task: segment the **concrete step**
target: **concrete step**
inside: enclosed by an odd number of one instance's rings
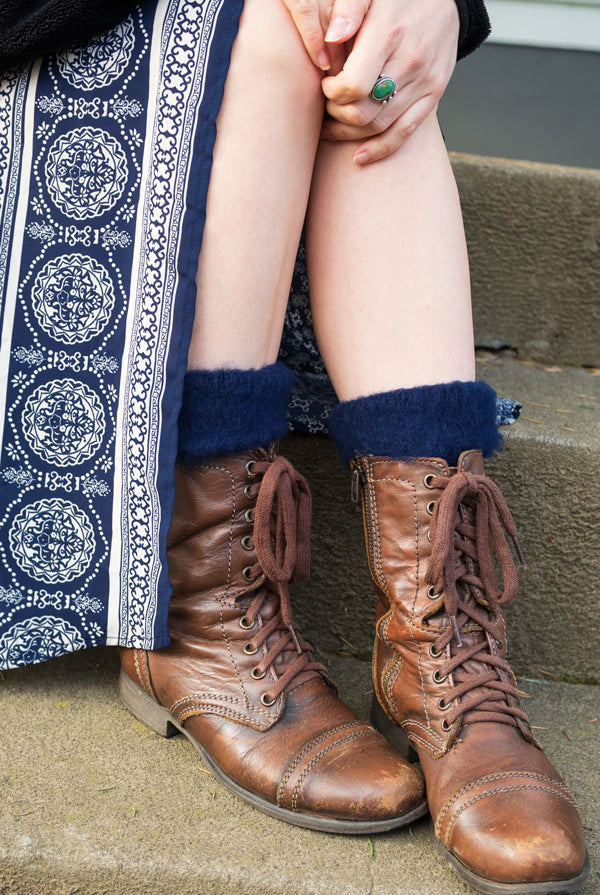
[[[509,608],[509,656],[520,673],[538,674],[540,668],[551,674],[596,682],[600,677],[600,527],[596,489],[600,467],[600,375],[572,368],[545,368],[541,365],[484,355],[479,358],[478,373],[503,397],[511,397],[523,402],[522,419],[513,426],[504,428],[506,449],[488,464],[488,470],[502,488],[517,523],[528,564],[520,570],[521,590],[516,602]],[[308,478],[313,491],[314,511],[312,580],[294,589],[297,612],[313,642],[327,655],[345,651],[364,660],[371,656],[375,603],[366,565],[360,506],[350,503],[350,474],[341,466],[328,438],[296,435],[289,438],[282,448]]]
[[[600,171],[528,162],[519,162],[453,153],[452,158],[461,198],[471,261],[475,328],[477,345],[505,345],[510,347],[519,359],[600,367]]]
[[[312,832],[283,824],[242,803],[222,787],[201,765],[196,753],[182,737],[165,740],[147,730],[120,705],[117,696],[118,658],[114,648],[72,655],[42,665],[5,672],[0,681],[0,712],[3,719],[0,746],[0,894],[8,895],[298,895],[468,895],[473,891],[455,878],[435,849],[429,820],[420,821],[405,831],[370,837],[346,837]],[[530,697],[525,701],[541,739],[580,803],[594,873],[583,895],[600,894],[600,767],[597,759],[600,746],[599,688],[553,683],[541,679],[519,681]],[[332,667],[344,697],[364,716],[370,692],[369,663],[337,658]]]

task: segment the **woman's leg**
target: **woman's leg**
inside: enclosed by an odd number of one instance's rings
[[[208,758],[219,779],[253,805],[292,823],[333,832],[377,832],[406,824],[424,812],[421,776],[340,701],[291,616],[287,582],[308,572],[310,499],[306,483],[286,459],[264,449],[279,427],[287,428],[285,393],[292,375],[276,359],[322,117],[319,74],[311,64],[281,0],[247,0],[235,46],[218,131],[204,242],[198,270],[198,303],[181,415],[174,513],[168,541],[169,571],[174,590],[169,609],[170,647],[156,651],[122,650],[122,694],[133,713],[166,736],[179,727]]]
[[[362,168],[352,164],[353,143],[321,143],[312,186],[307,225],[307,253],[313,319],[319,347],[340,400],[392,389],[474,378],[474,355],[468,265],[458,194],[437,120],[432,115],[399,151],[385,160]]]
[[[441,848],[458,875],[483,892],[580,891],[587,877],[585,845],[576,805],[533,737],[506,655],[506,633],[502,607],[516,596],[517,575],[509,546],[503,542],[502,525],[516,543],[516,529],[498,487],[484,474],[481,454],[497,440],[494,393],[483,383],[473,383],[474,359],[467,261],[458,197],[437,124],[432,116],[394,156],[363,169],[352,168],[352,145],[321,146],[310,204],[307,253],[313,315],[320,346],[341,403],[331,413],[331,430],[343,456],[354,459],[355,483],[362,486],[367,551],[378,600],[374,662],[375,716],[383,731],[408,733],[420,756],[430,811]],[[493,553],[501,570],[501,588],[496,579]]]
[[[312,64],[282,0],[246,0],[227,80],[224,99],[217,124],[218,129],[208,198],[207,217],[197,276],[197,305],[189,358],[190,369],[237,368],[260,368],[277,358],[292,273],[305,213],[323,111],[323,100],[320,86],[321,74]]]

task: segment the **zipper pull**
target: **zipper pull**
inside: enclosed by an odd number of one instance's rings
[[[352,471],[351,492],[351,501],[354,503],[358,503],[360,499],[361,483],[364,480],[361,471],[358,467],[354,467]]]

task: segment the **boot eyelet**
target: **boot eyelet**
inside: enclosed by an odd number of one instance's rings
[[[431,533],[428,529],[427,534],[427,539],[430,544],[432,540],[431,537]]]
[[[426,511],[428,515],[433,515],[435,505],[435,501],[430,501],[426,506]]]
[[[245,615],[243,617],[239,619],[239,624],[242,629],[247,630],[254,628],[255,622],[251,623],[251,625]]]
[[[432,600],[436,600],[440,597],[442,593],[441,591],[436,593],[433,586],[431,584],[428,588],[427,593],[428,598]]]
[[[255,581],[259,577],[258,575],[254,576],[252,574],[252,566],[246,566],[242,571],[242,577],[246,582],[251,583]]]
[[[424,477],[423,482],[426,488],[430,489],[434,488],[433,487],[431,483],[434,477],[435,477],[434,474],[430,473],[431,474],[428,474]]]
[[[253,485],[249,483],[244,486],[243,492],[245,497],[249,500],[254,500],[256,499],[256,495],[252,492]]]
[[[438,669],[436,669],[433,674],[433,679],[436,684],[440,684],[444,682],[447,678],[447,675],[441,675]]]
[[[260,701],[263,706],[268,707],[273,706],[276,701],[276,699],[269,700],[267,694],[263,693],[260,698]]]
[[[441,711],[445,711],[449,709],[450,707],[450,703],[446,703],[442,697],[438,701],[438,709]]]
[[[260,672],[257,668],[253,668],[251,672],[251,677],[255,680],[259,680],[263,679],[266,675],[267,671]]]
[[[245,511],[244,516],[245,521],[249,523],[253,523],[254,521],[254,513],[253,509],[250,508]]]
[[[247,535],[241,539],[241,545],[244,550],[249,551],[254,551],[254,545],[251,536]]]
[[[253,478],[257,475],[256,474],[253,470],[256,462],[255,460],[250,460],[246,463],[245,467],[246,473],[249,477]]]
[[[452,726],[448,723],[446,719],[443,719],[441,725],[443,731],[446,732],[450,731],[451,727]]]
[[[253,648],[251,644],[250,643],[246,643],[243,648],[243,652],[247,655],[254,655],[258,652],[258,648]]]
[[[498,649],[502,650],[503,646],[503,641],[501,640],[496,640],[495,642]]]
[[[441,657],[443,653],[442,651],[439,652],[435,650],[434,644],[431,644],[429,649],[429,653],[432,658],[437,659]]]

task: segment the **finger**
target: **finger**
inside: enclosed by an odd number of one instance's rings
[[[309,56],[314,64],[324,71],[328,71],[330,67],[330,57],[324,39],[323,30],[321,26],[319,4],[314,0],[282,0],[290,13]]]
[[[370,4],[370,0],[335,0],[331,12],[329,26],[325,38],[326,43],[339,43],[347,41],[355,35],[362,24]]]
[[[391,28],[372,10],[370,15],[366,17],[363,25],[356,36],[353,47],[341,73],[334,77],[325,77],[322,82],[322,88],[326,97],[341,105],[359,101],[367,98],[375,82],[382,73],[391,77],[395,77],[394,71],[388,70],[390,57],[397,52],[397,45],[401,37],[400,28]],[[400,89],[410,78],[400,76],[395,78]],[[382,34],[387,34],[386,38],[382,40]]]
[[[426,96],[413,105],[405,114],[381,134],[372,137],[358,147],[353,157],[353,161],[358,165],[366,165],[387,158],[404,145],[428,116],[436,109],[438,102],[436,97]]]
[[[373,123],[364,127],[358,127],[344,124],[327,118],[323,123],[320,136],[320,139],[333,142],[363,141],[370,137],[380,133],[385,129]]]
[[[392,96],[387,103],[378,103],[369,98],[353,103],[345,104],[338,104],[330,100],[326,104],[326,110],[329,116],[339,122],[356,127],[364,127],[376,121],[382,125],[379,129],[384,130],[409,109],[425,93],[423,89],[419,92],[417,82],[410,82]]]

